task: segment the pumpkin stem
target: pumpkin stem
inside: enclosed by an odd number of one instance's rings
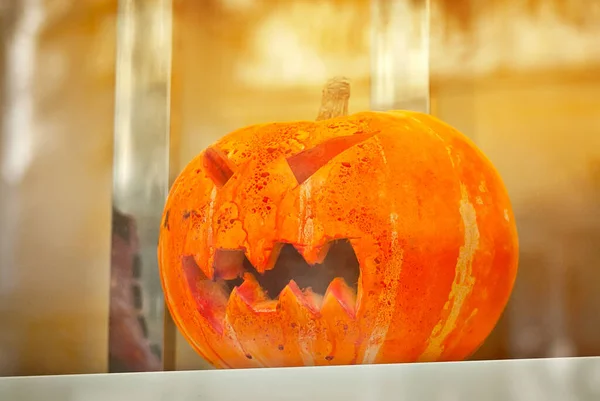
[[[322,97],[320,109],[316,120],[318,121],[348,115],[348,105],[350,94],[350,83],[348,79],[344,77],[334,77],[327,82],[324,87],[322,93]]]

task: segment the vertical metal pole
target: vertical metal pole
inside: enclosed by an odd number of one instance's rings
[[[398,109],[410,110],[429,113],[430,107],[429,72],[429,38],[430,0],[371,0],[371,38],[372,42],[371,59],[371,109],[380,111]]]
[[[111,279],[111,330],[109,348],[111,355],[110,371],[133,371],[162,369],[161,355],[164,333],[164,301],[158,273],[156,252],[161,215],[169,187],[170,119],[170,91],[172,40],[172,0],[119,0],[117,58],[117,79],[115,112],[113,186],[113,239]]]

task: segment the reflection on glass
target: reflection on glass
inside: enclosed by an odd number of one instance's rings
[[[156,267],[156,245],[158,238],[157,228],[160,223],[160,215],[169,183],[169,102],[171,43],[170,0],[143,1],[122,0],[119,7],[119,25],[115,122],[113,202],[113,235],[112,248],[110,340],[111,371],[140,371],[161,369],[164,315],[163,299]]]
[[[110,371],[115,372],[138,371],[149,371],[160,370],[160,348],[148,340],[148,325],[143,306],[143,297],[141,277],[143,267],[140,252],[140,243],[136,225],[132,217],[123,214],[113,207],[112,221],[113,229],[112,233],[110,310],[109,333],[110,342],[109,353]]]
[[[411,110],[429,113],[429,82],[430,78],[429,63],[429,37],[430,7],[429,0],[408,1],[404,0],[371,0],[371,109],[384,111],[391,110]]]

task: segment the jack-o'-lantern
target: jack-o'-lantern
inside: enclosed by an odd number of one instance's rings
[[[491,332],[507,303],[517,272],[518,244],[516,228],[507,191],[493,165],[471,141],[456,130],[429,115],[409,111],[367,112],[346,116],[350,85],[344,79],[334,79],[326,85],[318,121],[258,124],[230,133],[191,161],[174,183],[165,206],[159,241],[159,265],[166,301],[177,326],[196,351],[216,367],[227,368],[462,360],[474,352]]]

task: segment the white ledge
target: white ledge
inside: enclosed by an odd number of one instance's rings
[[[551,401],[600,400],[600,357],[588,358],[564,358],[500,361],[383,365],[306,368],[193,371],[149,373],[52,376],[0,378],[0,400],[120,401],[186,401],[190,400],[207,401],[378,401],[430,401],[473,401],[494,400]]]

